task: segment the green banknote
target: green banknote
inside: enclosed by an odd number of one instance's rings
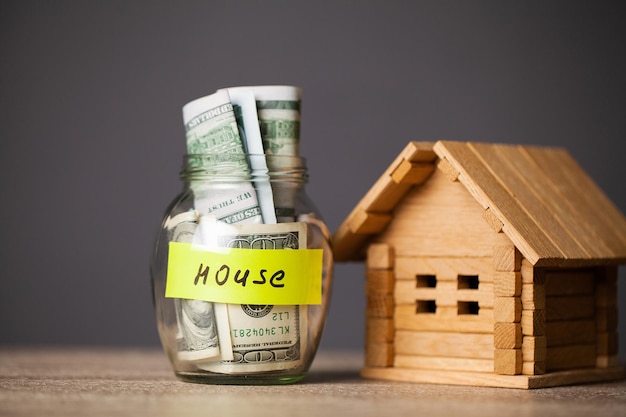
[[[299,156],[301,108],[301,88],[295,86],[277,85],[236,87],[228,90],[245,89],[251,89],[255,97],[259,122],[265,153],[269,154],[295,156]]]
[[[179,359],[190,361],[205,360],[209,358],[221,358],[221,354],[218,333],[218,326],[213,303],[200,300],[174,299],[174,305],[177,325],[176,340]],[[196,212],[186,212],[178,215],[168,221],[168,232],[170,241],[193,243],[198,228]]]
[[[213,359],[196,363],[198,367],[210,371],[230,374],[289,369],[301,365],[307,345],[307,305],[275,305],[227,304],[232,350],[232,359],[217,361]],[[213,236],[212,243],[220,247],[242,248],[263,250],[286,249],[305,249],[307,244],[307,231],[305,223],[283,223],[271,225],[248,225],[230,226],[222,224],[200,221],[200,233]]]
[[[210,216],[226,223],[259,223],[263,221],[261,207],[254,187],[250,180],[250,166],[244,152],[244,144],[240,136],[234,109],[227,91],[220,90],[214,94],[196,99],[183,106],[183,119],[185,127],[188,153],[192,155],[191,165],[196,169],[224,177],[230,175],[235,179],[226,184],[222,181],[192,181],[190,187],[194,193],[195,207],[200,216]]]
[[[290,216],[280,216],[279,221],[293,221],[294,203],[293,193],[273,193],[267,175],[268,169],[264,154],[268,152],[265,141],[261,142],[261,129],[263,125],[257,113],[258,100],[250,88],[220,89],[214,94],[192,101],[182,108],[189,154],[201,154],[193,167],[206,171],[245,179],[231,182],[192,181],[196,221],[171,222],[173,238],[184,236],[185,241],[191,241],[210,247],[248,247],[260,249],[306,248],[306,225],[302,223],[277,223],[274,200],[278,198],[277,212],[289,211]],[[194,361],[201,368],[222,373],[240,373],[286,369],[300,365],[306,341],[307,306],[246,305],[214,303],[198,300],[175,300],[178,329],[177,339],[179,359]],[[297,152],[297,141],[293,133],[282,132],[282,141],[289,136],[291,145],[274,147],[282,152]],[[255,180],[246,182],[245,177],[252,173]],[[258,154],[252,157],[243,153]]]

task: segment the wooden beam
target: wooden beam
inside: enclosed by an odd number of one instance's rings
[[[413,281],[418,274],[429,275],[435,275],[438,281],[456,281],[459,274],[466,275],[479,275],[479,283],[488,282],[493,282],[493,270],[491,257],[403,257],[399,256],[395,258],[395,273],[398,280],[408,279]]]
[[[410,368],[418,370],[437,370],[473,372],[493,372],[494,364],[492,359],[459,358],[409,355],[395,355],[394,367],[406,368]]]
[[[596,308],[596,328],[598,332],[609,332],[616,331],[618,324],[618,307],[607,307],[603,308]]]
[[[569,226],[569,230],[586,250],[590,251],[592,258],[612,258],[620,264],[626,256],[626,222],[622,213],[611,201],[564,148],[524,147],[525,151],[536,164],[539,173],[549,179],[553,185],[550,202],[560,204],[562,208],[558,211],[547,210],[552,214],[558,216],[558,220]],[[562,215],[574,215],[574,222],[568,223]],[[575,259],[570,253],[565,258]]]
[[[491,209],[487,208],[488,209],[485,209],[483,213],[483,217],[484,219],[494,232],[499,233],[501,233],[504,225],[502,221],[495,215]]]
[[[521,268],[521,261],[522,257],[520,253],[512,243],[511,244],[497,245],[493,247],[493,266],[496,271],[510,272],[515,271],[519,271]]]
[[[444,157],[439,160],[437,164],[437,168],[443,172],[445,173],[446,177],[447,177],[452,181],[457,181],[459,176],[459,172],[452,166],[448,160]]]
[[[457,306],[457,301],[477,301],[480,308],[493,308],[494,304],[493,285],[489,283],[481,284],[478,289],[457,289],[457,283],[452,281],[446,282],[439,282],[436,287],[432,288],[428,287],[416,287],[415,282],[404,280],[398,280],[395,286],[395,294],[396,304],[414,304],[416,300],[435,300],[438,306]]]
[[[383,243],[373,243],[368,246],[367,253],[367,258],[366,267],[369,269],[392,269],[394,265],[394,253],[393,246]]]
[[[408,354],[433,356],[493,359],[493,336],[489,334],[463,334],[455,332],[420,332],[401,330],[397,330],[394,343],[396,354]]]
[[[601,355],[596,357],[596,367],[601,368],[609,368],[618,367],[620,362],[619,359],[618,355],[604,356]]]
[[[435,314],[416,314],[416,309],[415,305],[399,305],[395,307],[393,315],[396,329],[401,330],[408,330],[432,332],[444,332],[477,333],[492,334],[494,321],[493,314],[493,309],[479,309],[478,315],[465,315],[459,316],[456,307],[437,307]]]
[[[393,294],[394,288],[394,275],[393,270],[383,269],[368,269],[366,271],[366,285],[365,290],[367,294]]]
[[[611,307],[615,307],[618,305],[617,298],[618,291],[617,284],[617,267],[606,267],[603,271],[602,277],[596,281],[596,306],[600,308]]]
[[[567,345],[572,345],[591,344],[596,342],[596,327],[594,319],[586,319],[583,320],[550,321],[546,323],[546,329],[547,347]]]
[[[611,381],[623,379],[625,374],[623,367],[597,368],[582,369],[553,372],[542,375],[500,375],[493,373],[434,370],[421,370],[417,373],[415,369],[394,367],[384,368],[374,368],[366,367],[361,372],[362,377],[394,381],[400,381],[416,383],[447,384],[469,386],[526,389],[534,389],[576,384]]]
[[[522,347],[522,340],[521,323],[510,323],[496,322],[494,325],[494,347],[497,349],[517,349]]]
[[[523,259],[521,265],[520,271],[522,275],[522,284],[545,284],[545,274],[542,268],[537,268],[526,259]]]
[[[494,176],[496,183],[506,189],[509,196],[524,212],[525,227],[517,231],[523,230],[525,235],[536,233],[541,234],[542,240],[551,242],[564,258],[588,259],[601,256],[607,253],[603,244],[593,230],[587,231],[590,219],[580,217],[575,207],[570,206],[570,198],[554,198],[562,195],[563,187],[552,182],[552,169],[547,167],[537,167],[525,151],[526,147],[496,144],[470,143],[467,145]],[[547,172],[540,168],[548,168]]]
[[[525,336],[544,336],[546,323],[545,316],[545,310],[522,310],[521,316],[522,334]]]
[[[394,350],[392,343],[368,342],[365,349],[365,365],[369,367],[389,367],[393,365]]]
[[[410,142],[394,160],[372,187],[353,209],[343,222],[337,229],[332,238],[333,252],[336,262],[364,260],[364,246],[376,230],[383,226],[389,214],[397,204],[414,185],[412,182],[416,181],[416,173],[412,168],[407,174],[411,181],[398,183],[393,180],[391,174],[405,161],[421,164],[430,164],[433,172],[437,156],[432,149],[432,143]]]
[[[496,349],[494,353],[494,373],[501,375],[517,375],[522,373],[523,362],[521,349]]]
[[[349,226],[350,230],[353,234],[370,235],[382,232],[392,219],[393,217],[388,213],[383,213],[359,211],[350,219]]]
[[[546,271],[545,276],[545,292],[546,296],[562,296],[585,295],[593,295],[595,291],[595,274],[588,270],[567,270],[565,271]]]
[[[546,321],[569,320],[592,318],[595,318],[595,297],[591,296],[569,296],[565,297],[546,297]]]
[[[522,375],[540,375],[545,374],[546,370],[545,366],[545,362],[539,361],[535,362],[522,362]]]
[[[546,349],[547,347],[547,341],[545,336],[523,336],[522,343],[522,353],[524,362],[545,362],[546,357],[547,353]]]
[[[435,143],[434,150],[440,158],[446,158],[459,173],[459,180],[466,188],[483,209],[489,207],[504,224],[503,230],[519,250],[535,265],[544,260],[562,259],[563,255],[555,245],[546,237],[545,232],[534,223],[532,218],[516,200],[509,190],[505,188],[499,180],[493,173],[479,154],[466,143],[441,141]]]
[[[414,162],[405,159],[400,162],[390,175],[391,179],[396,183],[401,184],[406,184],[415,185],[420,184],[426,180],[434,170],[434,166],[432,163]]]
[[[618,336],[617,332],[602,332],[597,334],[597,354],[601,356],[612,356],[618,354]]]
[[[494,320],[497,322],[520,322],[522,313],[522,305],[521,301],[519,297],[495,297],[494,308]]]
[[[366,315],[367,319],[372,318],[393,318],[394,304],[393,295],[377,294],[366,294]]]
[[[365,334],[367,343],[374,343],[378,342],[383,343],[392,343],[394,339],[394,326],[393,319],[389,318],[383,318],[369,317],[366,321],[366,330]]]
[[[521,295],[522,291],[522,279],[521,272],[504,272],[498,271],[494,273],[494,295],[504,297],[517,297]]]
[[[588,367],[595,367],[596,363],[596,344],[591,344],[589,345],[573,345],[552,347],[547,349],[546,368],[547,372],[570,369],[578,369]]]
[[[546,300],[545,290],[545,286],[538,284],[522,284],[521,296],[522,308],[526,310],[545,309]]]

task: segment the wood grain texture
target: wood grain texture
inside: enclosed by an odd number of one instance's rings
[[[581,241],[585,241],[581,234],[589,235],[589,243],[594,245],[594,237],[596,246],[609,249],[601,258],[611,258],[622,265],[626,260],[626,220],[623,215],[606,195],[586,173],[565,149],[557,148],[543,148],[527,147],[523,149],[535,164],[552,183],[561,191],[554,199],[567,205],[569,209],[577,213],[577,217],[583,220],[583,225],[579,225],[575,232]]]
[[[435,314],[416,314],[416,309],[415,305],[397,305],[394,310],[394,323],[396,329],[405,330],[444,332],[477,333],[492,334],[494,320],[493,309],[480,308],[477,315],[458,315],[457,307],[438,307]]]
[[[494,353],[494,372],[499,375],[517,375],[522,374],[523,364],[521,349],[496,349]]]
[[[395,275],[398,280],[415,280],[416,275],[435,275],[438,281],[456,281],[459,275],[478,275],[479,279],[479,284],[484,283],[493,282],[493,272],[491,256],[477,257],[438,257],[434,258],[424,257],[411,257],[397,256],[395,259]]]
[[[396,355],[394,362],[394,367],[405,368],[413,368],[419,370],[441,370],[452,371],[493,372],[494,365],[493,360],[489,359],[457,358],[411,355]]]
[[[378,243],[369,245],[367,249],[367,258],[366,265],[368,269],[392,269],[394,266],[394,260],[395,254],[393,246],[386,243]]]
[[[459,174],[458,178],[485,210],[489,209],[503,224],[502,230],[533,265],[569,265],[576,266],[585,264],[624,263],[626,255],[626,219],[586,173],[582,170],[565,150],[541,147],[452,142],[445,141],[436,143],[434,148],[440,158],[445,158]],[[607,213],[606,217],[597,214]]]
[[[494,347],[497,349],[518,349],[522,348],[522,338],[521,323],[510,323],[496,322],[494,325]]]
[[[437,356],[467,358],[488,359],[493,359],[493,336],[489,334],[479,334],[448,332],[418,332],[402,330],[397,330],[395,337],[395,350],[396,354],[410,354],[428,356]]]
[[[437,288],[416,288],[415,283],[407,280],[397,280],[395,287],[395,301],[397,305],[408,304],[414,304],[416,300],[436,300],[437,306],[456,307],[459,301],[477,301],[480,308],[494,308],[494,293],[493,284],[489,283],[484,283],[477,289],[458,289],[455,281],[439,281]]]
[[[371,235],[380,232],[379,228],[384,226],[384,220],[389,213],[411,188],[421,181],[425,181],[435,168],[436,155],[432,150],[432,143],[418,142],[411,142],[406,146],[358,203],[335,232],[332,239],[335,260],[339,262],[346,261],[364,260],[365,254],[363,246]],[[363,219],[376,219],[375,227],[373,222],[366,227]]]
[[[440,141],[435,144],[410,142],[356,206],[339,227],[333,237],[336,261],[359,260],[365,256],[362,245],[396,221],[390,217],[416,184],[425,190],[437,171],[450,183],[452,179],[461,183],[481,209],[481,219],[492,231],[504,233],[532,265],[549,266],[617,265],[626,263],[626,218],[565,150],[556,148],[463,142]],[[428,241],[438,236],[432,232],[420,236]],[[401,241],[399,247],[410,244],[410,236],[406,242]],[[442,230],[441,236],[446,236],[449,230]],[[424,199],[431,197],[425,192]],[[417,211],[417,206],[408,210]]]
[[[456,142],[437,142],[434,148],[440,158],[444,157],[460,172],[459,180],[466,188],[483,209],[489,208],[503,223],[503,231],[523,254],[534,266],[541,260],[552,260],[562,258],[562,254],[534,223],[528,216],[509,192],[498,180],[481,159],[466,143]]]
[[[493,373],[450,371],[421,370],[417,373],[414,369],[406,368],[364,368],[361,373],[365,377],[393,381],[401,381],[419,383],[466,385],[481,387],[496,387],[526,389],[535,389],[574,384],[589,383],[622,379],[624,375],[624,370],[619,368],[601,369],[590,369],[571,371],[554,372],[549,374],[539,375],[500,375]],[[509,408],[518,406],[506,402]],[[576,403],[574,407],[580,407],[580,403]],[[620,408],[620,414],[624,410]]]
[[[393,220],[382,233],[372,237],[372,241],[392,244],[396,250],[396,257],[479,257],[492,256],[492,247],[498,235],[483,218],[483,210],[467,191],[463,185],[457,182],[452,182],[437,169],[425,183],[409,191],[393,212]]]
[[[623,378],[623,368],[615,367],[602,371],[560,372],[538,378],[524,376],[504,377],[488,372],[474,372],[379,368],[366,368],[360,371],[364,361],[364,352],[319,350],[310,371],[301,383],[284,386],[242,386],[210,385],[186,383],[176,379],[162,350],[155,348],[124,349],[95,347],[87,349],[50,347],[34,348],[0,348],[0,416],[102,416],[131,417],[147,415],[161,417],[210,414],[229,416],[234,414],[261,417],[275,416],[279,405],[280,413],[303,417],[324,415],[359,416],[415,416],[416,412],[430,416],[500,417],[506,415],[532,416],[536,415],[624,417],[626,382],[589,383]],[[584,385],[564,386],[556,390],[529,391],[525,389],[576,383]],[[494,387],[522,388],[518,390],[489,388]]]
[[[547,342],[545,336],[523,336],[522,343],[522,353],[524,362],[544,362],[546,358],[546,354]]]

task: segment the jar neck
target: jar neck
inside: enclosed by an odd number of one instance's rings
[[[273,183],[284,182],[305,184],[308,180],[308,176],[305,158],[297,156],[277,155],[242,154],[188,154],[184,156],[183,168],[180,174],[181,179],[187,184],[199,182],[232,182],[268,180]]]

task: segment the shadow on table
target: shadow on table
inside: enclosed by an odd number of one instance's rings
[[[301,382],[305,384],[312,384],[331,383],[344,382],[361,381],[359,370],[316,370],[309,373]]]

